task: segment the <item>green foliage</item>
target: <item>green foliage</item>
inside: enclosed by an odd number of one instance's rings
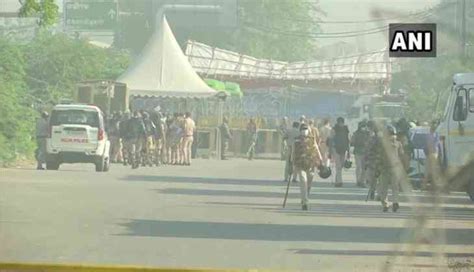
[[[449,95],[449,89],[452,83],[452,78],[455,73],[459,73],[472,71],[474,67],[473,63],[463,64],[459,59],[452,55],[447,55],[434,58],[413,60],[402,65],[402,71],[394,75],[392,85],[392,90],[403,89],[408,91],[409,117],[414,119],[428,121],[437,118],[442,114]]]
[[[420,120],[428,121],[440,117],[443,112],[448,97],[453,75],[457,73],[472,72],[474,68],[474,64],[472,60],[462,57],[460,49],[461,45],[459,30],[456,26],[456,21],[460,19],[455,13],[456,5],[451,1],[443,0],[441,2],[442,8],[438,8],[432,17],[427,20],[427,23],[437,23],[437,58],[418,59],[402,62],[401,67],[401,72],[394,74],[392,84],[392,90],[405,89],[408,93],[408,101],[410,108],[409,117]],[[474,38],[468,35],[468,44],[472,44]]]
[[[40,111],[58,102],[63,98],[71,98],[76,85],[80,81],[98,79],[114,79],[126,69],[129,59],[127,54],[109,49],[104,49],[95,47],[82,40],[71,39],[64,35],[53,35],[45,32],[39,34],[31,43],[22,46],[0,39],[0,165],[13,160],[21,156],[31,156],[35,145],[33,141],[35,119]]]
[[[24,0],[24,1],[20,10],[20,16],[25,17],[32,17],[36,16],[40,18],[38,22],[40,26],[45,27],[53,25],[57,22],[59,15],[59,8],[55,2],[55,0]]]
[[[33,120],[33,112],[31,108],[26,105],[27,87],[24,80],[25,76],[24,65],[24,57],[20,49],[12,44],[0,40],[0,135],[0,165],[14,159],[20,154],[28,154],[34,149],[31,140],[31,135]]]
[[[298,61],[303,60],[312,56],[314,49],[314,45],[312,39],[306,35],[289,35],[289,32],[295,33],[300,32],[313,32],[317,30],[317,25],[314,18],[313,10],[309,1],[279,0],[277,4],[272,0],[242,0],[240,3],[241,10],[240,18],[241,24],[238,30],[229,42],[228,47],[233,47],[234,50],[252,55],[256,57],[288,61]]]
[[[312,38],[305,33],[318,31],[315,15],[322,13],[317,6],[317,1],[293,0],[238,0],[238,27],[233,29],[216,26],[200,27],[177,27],[170,24],[180,44],[184,44],[188,38],[214,46],[261,58],[288,61],[298,61],[314,57],[315,45]],[[149,26],[153,22],[155,14],[149,12],[152,2],[131,0],[122,0],[120,7],[124,12],[136,12],[140,15],[132,16],[124,16],[119,22],[119,34],[115,40],[118,47],[130,49],[137,53],[141,50],[151,34],[153,28]],[[303,33],[295,37],[294,33]]]
[[[52,35],[48,33],[41,33],[34,41],[25,48],[25,55],[29,61],[27,66],[28,80],[28,84],[34,96],[48,103],[56,103],[62,98],[71,98],[77,82],[86,80],[103,79],[114,79],[120,75],[126,68],[129,62],[128,55],[117,51],[95,47],[82,40],[74,40],[64,35]]]

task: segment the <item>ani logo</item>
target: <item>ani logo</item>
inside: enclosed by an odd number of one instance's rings
[[[389,24],[389,47],[390,57],[436,57],[436,24]]]

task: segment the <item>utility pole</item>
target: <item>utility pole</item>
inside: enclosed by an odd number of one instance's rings
[[[462,62],[465,63],[467,55],[466,45],[467,42],[466,37],[466,0],[460,0],[461,2],[461,54]]]

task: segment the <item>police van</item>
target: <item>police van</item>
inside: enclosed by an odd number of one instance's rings
[[[447,171],[454,171],[467,164],[470,160],[474,159],[474,73],[463,73],[453,75],[453,83],[448,101],[446,106],[445,111],[437,130],[440,136],[442,144],[442,162]],[[469,182],[464,185],[470,197],[474,202],[474,176],[471,172]]]
[[[49,136],[47,139],[47,145],[46,166],[48,170],[58,170],[61,164],[66,163],[93,163],[97,172],[104,172],[109,170],[110,163],[109,154],[110,144],[105,129],[104,114],[97,106],[77,104],[62,104],[54,106],[50,118]]]

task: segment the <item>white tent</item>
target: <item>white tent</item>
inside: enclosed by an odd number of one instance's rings
[[[162,22],[158,29],[152,36],[142,52],[133,65],[130,66],[127,71],[118,78],[117,81],[126,84],[131,96],[166,97],[205,97],[215,95],[217,92],[208,86],[197,74],[182,51],[171,30],[164,15]]]

